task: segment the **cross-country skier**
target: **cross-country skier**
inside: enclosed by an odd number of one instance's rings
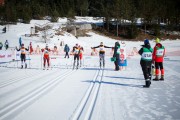
[[[119,42],[115,42],[114,51],[113,57],[117,60],[114,61],[115,66],[115,70],[118,71],[119,70],[119,66],[120,54],[120,46]]]
[[[25,48],[23,42],[20,49],[19,50],[16,46],[16,50],[19,51],[21,51],[21,56],[20,54],[21,60],[21,70],[23,67],[23,62],[24,60],[25,68],[27,68],[26,57],[26,51],[29,51],[29,47],[27,48]]]
[[[160,80],[164,80],[164,74],[163,61],[165,53],[165,47],[160,43],[160,39],[158,38],[155,40],[156,44],[154,48],[153,55],[153,64],[155,61],[155,72],[156,76],[153,80],[157,81]],[[159,68],[161,73],[161,77],[159,80]]]
[[[150,87],[151,81],[151,71],[152,59],[152,55],[153,49],[151,47],[148,39],[147,39],[145,40],[144,41],[144,45],[142,45],[142,47],[139,51],[138,53],[141,55],[140,65],[141,65],[145,81],[145,86],[143,87]]]
[[[77,43],[73,48],[74,61],[73,66],[73,70],[74,68],[77,60],[76,70],[77,68],[78,70],[79,63],[79,59],[80,49]]]
[[[100,69],[102,65],[103,62],[103,67],[105,67],[105,49],[103,48],[113,48],[111,47],[105,46],[102,41],[101,43],[100,41],[100,45],[95,47],[91,47],[92,49],[97,48],[99,48],[99,52],[100,64]]]
[[[50,50],[48,47],[48,45],[45,45],[47,46],[43,49],[42,50],[43,54],[44,52],[43,59],[43,66],[44,68],[43,69],[47,68],[46,67],[46,63],[47,61],[48,68],[46,69],[49,69],[50,65],[50,60],[49,56]]]

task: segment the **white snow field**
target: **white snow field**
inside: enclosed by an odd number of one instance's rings
[[[85,120],[89,119],[94,120],[179,120],[180,118],[180,68],[180,40],[167,40],[162,42],[166,49],[166,55],[164,63],[165,73],[165,81],[152,81],[150,88],[142,88],[145,83],[140,65],[140,55],[129,55],[134,47],[135,47],[139,50],[143,42],[126,42],[127,50],[127,56],[128,65],[126,70],[118,71],[114,71],[114,63],[110,61],[111,54],[112,50],[106,49],[106,65],[104,69],[99,69],[99,56],[90,56],[91,47],[96,46],[102,41],[108,46],[114,46],[115,40],[89,32],[90,37],[83,37],[77,38],[67,33],[63,36],[54,35],[48,43],[51,49],[55,43],[60,50],[64,50],[59,45],[62,40],[65,44],[69,44],[71,49],[77,43],[83,46],[85,50],[82,65],[79,69],[72,70],[73,56],[71,55],[69,59],[65,59],[62,51],[60,55],[51,55],[51,66],[49,70],[42,70],[42,55],[33,54],[28,56],[31,60],[27,61],[28,67],[27,69],[20,69],[20,61],[10,62],[11,63],[0,64],[0,120],[78,120]],[[24,34],[29,34],[30,27],[32,27],[34,23],[32,24],[18,24],[9,26],[7,33],[1,34],[0,32],[0,41],[4,43],[5,39],[9,40],[10,47],[18,46],[19,37],[21,36],[26,48],[31,41],[34,47],[39,44],[43,48],[47,44],[40,41],[40,37],[25,37]],[[151,40],[151,44],[153,47],[155,43]]]

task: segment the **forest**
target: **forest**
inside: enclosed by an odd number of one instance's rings
[[[136,18],[143,18],[143,23],[145,28],[151,28],[160,29],[160,23],[166,23],[166,29],[171,30],[179,30],[180,20],[180,0],[5,0],[5,4],[0,6],[0,16],[1,16],[0,20],[1,24],[4,22],[15,22],[19,19],[23,20],[24,23],[28,23],[32,19],[43,19],[44,16],[49,16],[52,18],[52,22],[56,22],[58,17],[63,17],[74,18],[74,16],[87,16],[100,17],[104,17],[105,28],[106,28],[108,32],[111,28],[111,24],[110,23],[113,18],[117,24],[116,30],[118,25],[124,21],[121,20],[127,20],[131,21],[131,32],[135,28],[134,25]]]

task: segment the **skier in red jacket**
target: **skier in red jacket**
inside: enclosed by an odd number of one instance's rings
[[[160,80],[164,80],[164,72],[163,63],[165,52],[165,47],[160,43],[160,39],[158,38],[155,40],[156,44],[154,48],[153,55],[153,62],[155,62],[155,72],[156,76],[153,80],[157,81]],[[159,76],[160,74],[159,74],[161,72],[161,77],[159,80]],[[160,68],[160,72],[159,70]]]
[[[46,47],[43,49],[40,50],[44,53],[43,57],[43,61],[44,61],[43,65],[44,69],[43,67],[44,70],[46,66],[46,60],[47,62],[47,66],[48,64],[47,69],[48,70],[50,66],[50,61],[49,54],[51,50],[47,47],[49,46],[47,44]]]

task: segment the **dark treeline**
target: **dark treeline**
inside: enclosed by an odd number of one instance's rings
[[[56,21],[58,16],[59,17],[68,17],[72,18],[75,16],[88,16],[101,17],[105,17],[107,31],[109,28],[109,22],[113,17],[119,24],[119,22],[123,22],[122,20],[124,19],[129,20],[133,23],[135,22],[135,18],[143,18],[143,22],[145,25],[154,24],[154,23],[159,24],[162,22],[166,23],[167,25],[178,26],[180,22],[180,0],[5,0],[5,4],[2,6],[0,6],[0,11],[1,21],[11,22],[15,22],[19,19],[23,19],[25,22],[29,22],[30,19],[41,19],[45,16],[51,16],[52,20],[52,21]]]

